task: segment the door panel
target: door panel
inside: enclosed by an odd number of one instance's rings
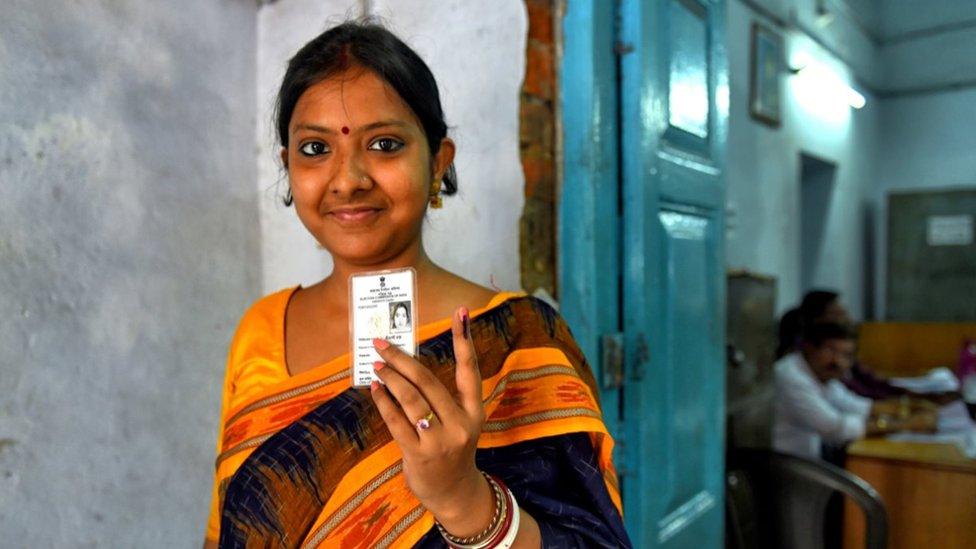
[[[635,348],[634,335],[646,333],[648,353],[631,352],[628,365],[638,365],[645,374],[624,387],[624,430],[628,439],[627,458],[634,470],[625,495],[625,512],[636,545],[644,547],[719,547],[723,544],[724,408],[724,272],[722,251],[723,167],[727,94],[724,51],[720,47],[724,23],[723,2],[691,0],[623,0],[620,4],[621,40],[629,45],[620,63],[621,181],[625,200],[623,210],[623,275],[624,333],[630,350]],[[640,518],[628,515],[637,508]]]
[[[636,547],[720,547],[723,543],[724,367],[723,162],[727,117],[727,72],[723,47],[724,3],[720,0],[569,0],[564,25],[563,97],[565,148],[563,193],[561,199],[560,298],[571,326],[582,325],[588,354],[600,373],[608,366],[600,362],[598,341],[611,334],[624,343],[622,387],[605,386],[602,395],[611,404],[609,425],[618,443],[616,457],[621,475],[625,522]],[[607,5],[616,7],[616,22],[607,41]],[[618,55],[614,66],[605,62],[610,46]],[[605,82],[613,82],[616,93],[608,93]]]
[[[717,317],[715,308],[722,298],[718,292],[719,285],[712,273],[716,272],[714,249],[717,223],[702,213],[686,209],[661,211],[659,216],[664,232],[664,263],[667,269],[665,280],[665,346],[658,355],[671,379],[663,392],[670,403],[664,413],[671,414],[667,462],[667,470],[672,491],[665,509],[666,515],[660,526],[662,535],[681,529],[693,519],[698,519],[721,501],[722,495],[715,487],[721,485],[722,471],[715,469],[715,454],[722,454],[722,417],[715,417],[716,407],[707,405],[722,386],[715,383],[715,365],[722,360],[715,347],[722,337],[721,326],[701,320]]]
[[[708,37],[707,10],[695,0],[674,1],[670,6],[669,43],[671,53],[669,63],[668,123],[671,128],[691,135],[690,143],[697,145],[708,137],[710,116],[708,77]]]
[[[913,322],[976,322],[976,251],[976,241],[973,236],[976,213],[976,190],[954,189],[945,190],[898,192],[888,194],[887,221],[888,232],[887,255],[887,286],[886,319],[890,321]]]
[[[707,269],[707,220],[696,216],[670,211],[663,211],[658,214],[665,233],[664,259],[668,272],[665,281],[666,326],[665,347],[660,354],[666,364],[675,366],[667,369],[670,376],[666,397],[673,400],[667,411],[673,414],[671,421],[668,468],[671,484],[674,488],[674,496],[669,507],[682,505],[700,492],[704,486],[704,463],[700,448],[705,444],[704,409],[700,404],[702,396],[699,381],[708,376],[707,356],[700,356],[701,345],[696,345],[697,335],[680,327],[696,325],[697,320],[709,312]]]
[[[565,31],[562,78],[564,171],[559,202],[559,241],[558,266],[561,313],[567,320],[601,387],[600,396],[604,420],[615,441],[614,458],[623,490],[627,472],[626,461],[622,454],[626,441],[620,425],[620,389],[604,382],[606,366],[601,360],[603,336],[619,333],[620,222],[618,204],[619,184],[618,157],[617,60],[614,50],[614,3],[601,0],[577,0],[568,3],[563,22]]]

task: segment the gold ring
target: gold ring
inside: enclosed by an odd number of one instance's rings
[[[418,431],[424,431],[429,429],[435,416],[434,412],[431,410],[424,416],[416,421],[415,425]]]

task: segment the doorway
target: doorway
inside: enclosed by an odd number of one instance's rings
[[[801,151],[800,156],[800,276],[801,288],[803,292],[811,290],[822,280],[831,280],[835,277],[823,276],[823,270],[830,267],[823,259],[825,236],[830,215],[837,171],[837,164]]]

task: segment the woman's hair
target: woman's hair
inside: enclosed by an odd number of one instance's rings
[[[793,308],[785,313],[781,318],[778,327],[778,343],[775,355],[777,360],[790,353],[795,350],[802,331],[802,321],[799,308]]]
[[[835,302],[839,297],[839,293],[829,290],[812,290],[805,295],[799,308],[803,323],[814,323],[824,315],[831,303]]]
[[[287,148],[289,140],[288,130],[291,118],[299,98],[310,86],[353,67],[370,70],[391,86],[412,111],[420,122],[432,155],[436,154],[447,131],[436,82],[429,68],[415,52],[388,30],[373,22],[348,21],[324,32],[306,44],[290,60],[278,93],[275,114],[278,137],[281,146]],[[456,193],[458,183],[453,163],[443,175],[443,194],[450,195]],[[292,204],[290,191],[285,200],[286,205]]]
[[[787,311],[782,317],[778,326],[778,343],[775,357],[778,359],[796,350],[797,344],[803,335],[806,327],[818,322],[825,313],[830,304],[839,299],[839,293],[828,290],[812,290],[805,295],[800,306]]]

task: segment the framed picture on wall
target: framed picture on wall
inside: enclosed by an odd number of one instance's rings
[[[783,63],[783,44],[781,36],[759,23],[753,23],[751,37],[750,76],[750,113],[753,118],[772,127],[778,127],[781,121],[780,92],[780,76]]]

